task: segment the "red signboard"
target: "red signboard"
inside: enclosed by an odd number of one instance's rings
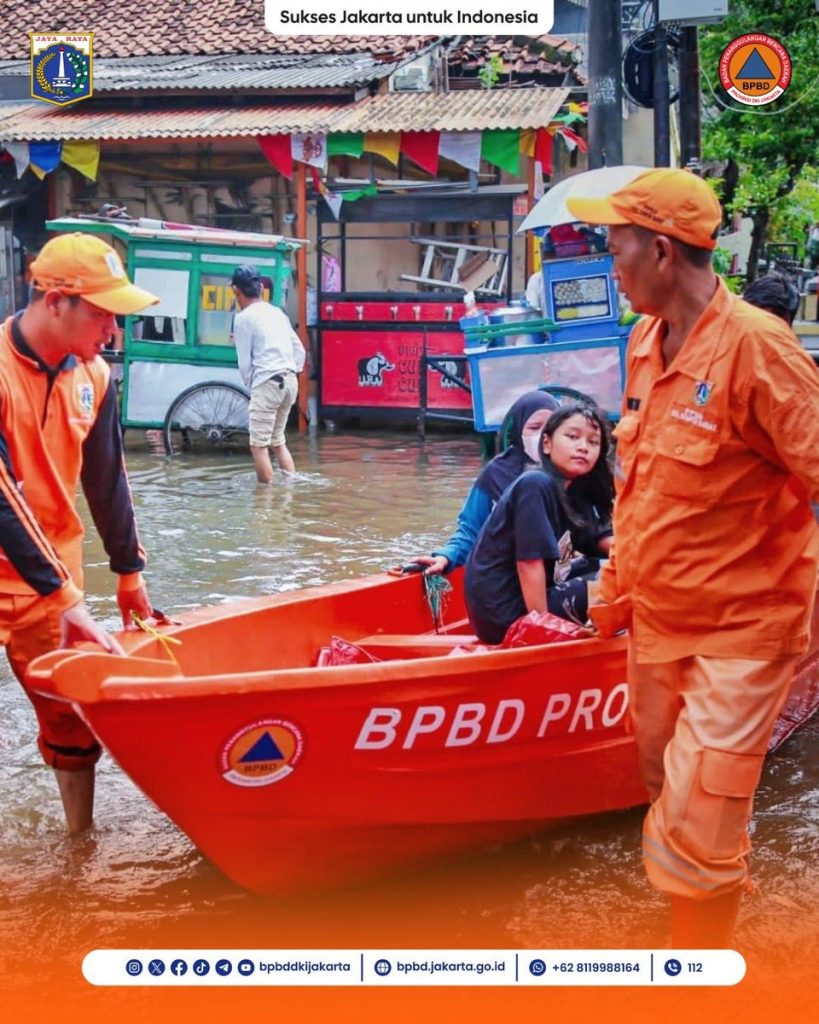
[[[419,374],[423,355],[449,356],[441,364],[450,376],[468,380],[466,360],[463,356],[463,335],[458,331],[438,333],[407,329],[391,330],[383,325],[363,330],[323,330],[322,335],[321,399],[322,405],[333,406],[418,409],[421,403]],[[441,409],[471,409],[471,395],[437,370],[427,369],[427,407]]]

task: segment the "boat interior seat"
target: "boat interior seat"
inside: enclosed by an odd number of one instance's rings
[[[426,634],[376,634],[356,640],[356,645],[375,657],[386,660],[400,658],[445,656],[452,650],[462,645],[479,643],[478,638],[473,634],[458,633]]]

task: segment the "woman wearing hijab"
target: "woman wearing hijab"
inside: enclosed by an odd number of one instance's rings
[[[545,391],[535,390],[524,394],[513,403],[508,412],[511,422],[509,447],[502,453],[494,457],[482,470],[474,482],[457,519],[457,530],[445,545],[428,556],[420,556],[414,560],[427,566],[426,575],[439,575],[464,564],[495,504],[503,491],[525,471],[540,466],[540,457],[538,449],[540,434],[550,416],[558,407],[558,401]]]

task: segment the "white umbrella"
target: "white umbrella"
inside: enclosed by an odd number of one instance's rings
[[[582,172],[560,181],[539,200],[523,221],[517,233],[538,228],[548,228],[559,224],[570,223],[577,219],[571,215],[564,201],[569,197],[603,198],[628,184],[636,177],[651,168],[635,165],[619,165]]]

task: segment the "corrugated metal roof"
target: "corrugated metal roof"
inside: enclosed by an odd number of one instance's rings
[[[94,61],[94,93],[102,94],[124,90],[143,92],[147,90],[236,90],[307,88],[332,88],[360,85],[386,77],[395,69],[396,64],[386,64],[367,53],[342,54],[275,55],[265,54],[189,55],[98,59]],[[0,61],[0,75],[30,76],[30,61]]]
[[[0,106],[0,140],[121,140],[250,137],[267,134],[307,132],[325,132],[336,130],[334,122],[344,116],[347,105],[299,105],[246,107],[196,107],[129,110],[49,110],[38,103]]]
[[[542,127],[549,123],[567,98],[569,90],[562,88],[533,88],[456,90],[448,93],[392,93],[369,98],[350,108],[343,130],[383,132],[406,131],[464,131],[509,128],[524,129]]]
[[[506,128],[530,129],[547,125],[570,94],[567,88],[522,88],[486,90],[461,90],[448,93],[392,93],[369,98],[353,104],[289,104],[281,106],[226,107],[190,106],[183,108],[100,110],[81,108],[54,110],[38,103],[0,105],[0,141],[185,139],[246,137],[284,133],[438,131],[471,131]]]

